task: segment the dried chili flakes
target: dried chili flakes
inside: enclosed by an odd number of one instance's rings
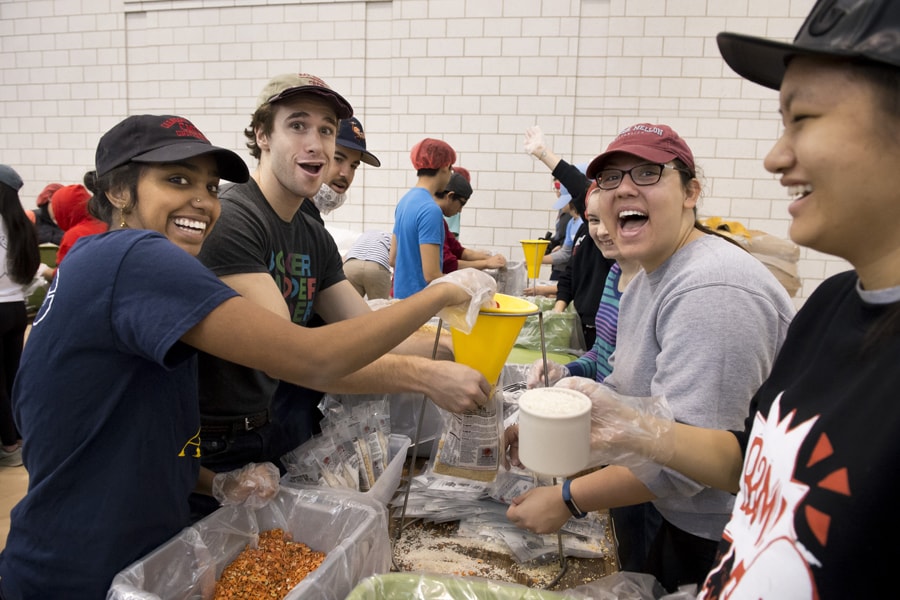
[[[277,528],[260,533],[257,548],[246,547],[224,570],[216,586],[214,600],[281,600],[301,581],[324,561],[327,554],[311,550],[306,544],[290,541],[282,529]]]

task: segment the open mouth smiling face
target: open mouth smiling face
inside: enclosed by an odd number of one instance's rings
[[[631,209],[618,212],[618,228],[624,232],[634,232],[642,227],[648,220],[648,215],[644,212]]]

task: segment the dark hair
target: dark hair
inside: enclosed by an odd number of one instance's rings
[[[26,285],[32,281],[40,264],[40,256],[36,228],[24,211],[17,191],[5,185],[0,185],[0,215],[6,227],[8,243],[7,248],[7,267],[10,279],[16,283]]]
[[[698,174],[694,171],[690,170],[686,163],[675,157],[671,162],[677,167],[677,171],[681,179],[682,185],[686,192],[690,192],[690,182],[695,179],[699,180]],[[696,219],[697,211],[695,206],[694,211],[695,221],[693,227],[707,234],[714,235],[720,237],[745,251],[749,251],[744,246],[726,234],[710,228],[702,224]]]
[[[439,170],[437,169],[432,169],[425,168],[417,170],[417,176],[420,177],[426,176],[427,177],[434,177],[438,174]]]
[[[107,196],[107,192],[125,189],[129,189],[132,209],[137,202],[137,189],[140,176],[149,165],[130,162],[115,168],[103,176],[98,177],[95,171],[89,171],[84,178],[87,183],[88,176],[92,174],[91,181],[93,187],[85,186],[94,193],[88,202],[88,210],[91,215],[110,226],[114,225],[113,220],[114,207]]]
[[[83,179],[83,184],[85,188],[93,194],[97,194],[97,185],[96,181],[97,177],[97,172],[94,170],[85,172]]]
[[[270,136],[274,128],[274,123],[275,109],[273,105],[265,103],[256,110],[252,116],[250,125],[244,130],[244,134],[247,139],[246,145],[252,156],[258,160],[260,159],[262,152],[256,141],[256,136],[257,130],[261,131],[265,136]]]
[[[849,61],[851,66],[847,71],[850,77],[870,86],[876,93],[877,106],[895,125],[900,124],[900,71],[895,67],[864,61]],[[877,348],[880,344],[893,338],[900,334],[900,302],[896,302],[886,308],[883,314],[875,321],[866,334],[862,350],[864,354]],[[885,126],[876,129],[886,144],[898,145],[896,134],[897,127]]]

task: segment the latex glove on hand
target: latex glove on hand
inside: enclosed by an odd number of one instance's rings
[[[236,470],[216,474],[213,479],[212,486],[212,496],[223,505],[243,505],[252,509],[259,509],[266,505],[277,493],[279,489],[280,474],[278,468],[270,462],[264,463],[250,463]]]
[[[495,306],[493,298],[497,289],[497,281],[488,274],[480,270],[472,268],[464,268],[447,274],[430,282],[429,286],[445,283],[451,283],[463,289],[470,297],[469,301],[453,306],[448,306],[438,312],[438,316],[448,325],[466,334],[471,332],[481,308]]]
[[[538,159],[545,149],[545,144],[543,134],[540,126],[535,125],[527,128],[525,132],[525,137],[524,148],[527,153]]]
[[[491,255],[487,260],[487,268],[492,269],[501,269],[506,267],[507,262],[505,257],[500,254],[495,255]]]
[[[664,464],[674,455],[675,444],[673,428],[674,420],[671,410],[664,397],[639,398],[620,395],[604,384],[582,377],[568,377],[558,382],[554,387],[571,389],[586,394],[592,403],[591,418],[591,450],[589,466],[614,464],[634,468],[652,462]]]
[[[540,387],[552,387],[560,380],[571,376],[570,370],[565,366],[549,360],[547,362],[547,375],[548,383],[545,384],[544,371],[544,360],[540,357],[531,364],[526,375],[526,384],[529,389]]]

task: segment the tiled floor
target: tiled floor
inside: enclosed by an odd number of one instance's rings
[[[25,494],[28,482],[28,477],[25,467],[0,467],[0,549],[5,547],[6,540],[9,529],[10,522],[9,515],[12,508]]]

